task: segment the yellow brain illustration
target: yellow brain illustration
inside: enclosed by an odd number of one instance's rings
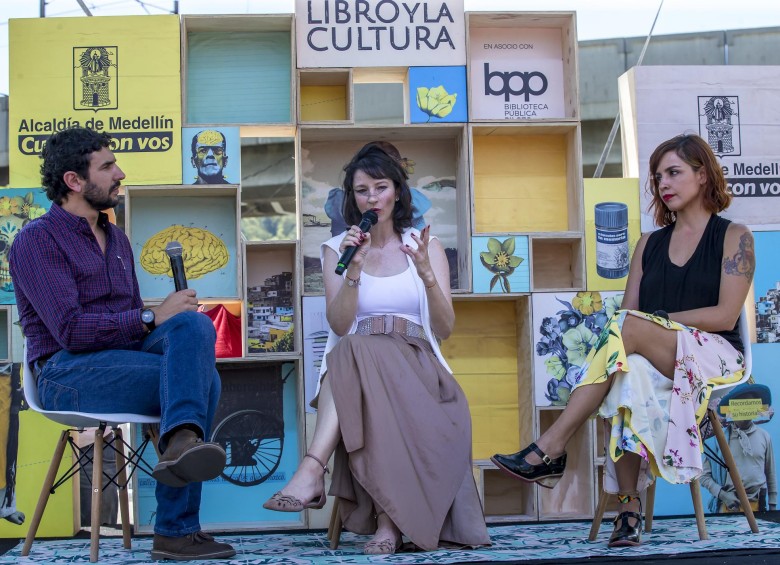
[[[165,251],[166,245],[172,241],[177,241],[182,245],[184,266],[187,279],[197,279],[226,265],[229,259],[229,252],[224,243],[212,233],[202,228],[174,225],[159,232],[150,238],[143,246],[140,256],[140,264],[148,272],[153,275],[165,275],[173,277],[169,258]]]

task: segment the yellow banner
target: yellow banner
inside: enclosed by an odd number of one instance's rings
[[[40,153],[46,139],[55,132],[74,126],[83,126],[110,133],[115,139],[113,149],[117,155],[118,163],[127,176],[126,184],[140,185],[181,183],[181,124],[180,37],[178,16],[93,17],[29,19],[12,19],[9,24],[10,62],[9,157],[11,187],[40,186]]]

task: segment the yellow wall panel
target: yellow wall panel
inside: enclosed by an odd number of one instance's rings
[[[0,538],[21,538],[25,537],[36,506],[42,484],[47,473],[57,440],[63,427],[30,410],[25,410],[20,413],[16,485],[16,508],[27,516],[23,525],[16,525],[4,520],[0,520]],[[74,481],[70,480],[61,486],[50,496],[36,537],[65,537],[74,535],[78,528],[74,518]],[[71,467],[71,449],[67,447],[59,471],[58,476]]]
[[[554,135],[474,136],[474,193],[475,225],[477,233],[496,232],[564,231],[568,229],[567,192],[566,137]]]
[[[347,110],[346,85],[313,85],[311,86],[301,86],[300,91],[301,117],[301,121],[325,121],[348,120]]]
[[[514,302],[459,302],[455,304],[456,324],[452,337],[442,343],[442,350],[469,402],[472,419],[473,458],[485,459],[497,452],[514,452],[520,443],[519,428],[517,357],[517,328]]]

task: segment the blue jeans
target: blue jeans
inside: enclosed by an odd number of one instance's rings
[[[118,349],[81,353],[73,353],[63,350],[52,356],[44,365],[38,378],[39,395],[42,406],[49,410],[160,415],[160,449],[164,452],[167,432],[184,424],[194,425],[202,429],[204,438],[210,438],[212,422],[220,395],[221,385],[215,364],[215,331],[210,318],[198,312],[183,312],[166,321],[142,340]],[[157,509],[154,532],[165,536],[180,537],[200,530],[199,515],[202,483],[192,483],[179,489],[158,483],[156,489]]]

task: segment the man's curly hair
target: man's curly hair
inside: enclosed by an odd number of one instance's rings
[[[111,138],[107,133],[100,133],[90,129],[81,127],[73,127],[54,134],[49,138],[45,144],[41,155],[43,162],[40,168],[42,185],[45,189],[48,198],[59,206],[70,191],[63,178],[64,174],[70,170],[76,173],[82,178],[88,181],[89,175],[90,154],[110,146]]]

